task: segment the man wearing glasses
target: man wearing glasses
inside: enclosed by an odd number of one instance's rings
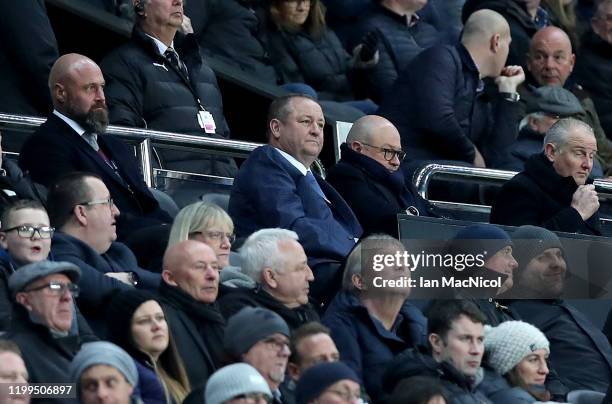
[[[132,251],[124,244],[117,242],[116,223],[120,213],[104,183],[94,174],[76,172],[65,177],[50,189],[47,202],[49,215],[52,225],[58,230],[53,239],[52,247],[55,259],[74,263],[83,271],[79,285],[83,292],[78,301],[79,307],[98,335],[105,336],[104,314],[105,300],[115,289],[122,288],[136,287],[154,290],[159,284],[160,276],[140,268]]]
[[[328,171],[327,180],[345,199],[355,214],[364,229],[364,234],[384,233],[398,237],[398,229],[397,214],[402,213],[420,216],[437,216],[432,205],[419,196],[413,185],[405,179],[399,168],[406,154],[402,149],[399,132],[391,122],[384,118],[374,115],[369,115],[361,118],[354,123],[348,135],[345,143],[341,145],[341,160]]]
[[[82,273],[76,265],[66,262],[41,261],[23,266],[9,278],[9,288],[16,304],[14,310],[14,320],[8,338],[14,341],[20,348],[32,383],[70,383],[69,372],[69,364],[84,342],[88,342],[83,336],[70,332],[74,314],[73,299],[77,297],[79,292],[78,283]],[[67,401],[47,399],[45,402],[67,402]]]

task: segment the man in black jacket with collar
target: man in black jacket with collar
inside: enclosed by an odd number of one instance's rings
[[[329,170],[326,179],[340,194],[347,202],[357,217],[366,235],[381,232],[398,237],[398,222],[396,216],[400,213],[421,216],[437,216],[432,205],[419,196],[415,188],[404,176],[399,168],[406,154],[402,150],[400,136],[394,125],[386,119],[375,115],[368,115],[356,121],[349,132],[345,143],[341,145],[341,160]]]
[[[593,167],[593,160],[597,150],[597,144],[592,128],[581,121],[571,118],[566,118],[560,120],[551,127],[544,138],[544,152],[533,156],[525,163],[525,170],[517,175],[503,186],[492,208],[490,219],[491,223],[519,226],[528,224],[543,227],[553,231],[601,235],[598,212],[599,203],[596,191],[589,176]]]
[[[31,175],[33,181],[49,187],[62,177],[76,171],[84,171],[98,174],[107,187],[113,200],[122,213],[118,221],[119,238],[124,240],[128,234],[136,229],[171,222],[171,217],[161,209],[157,201],[148,188],[140,174],[137,161],[131,149],[121,140],[111,135],[104,134],[108,121],[108,113],[105,100],[104,89],[105,82],[99,67],[89,58],[76,54],[68,54],[59,58],[52,68],[49,79],[50,89],[54,105],[54,111],[43,125],[27,140],[20,153],[19,162],[20,167]]]
[[[109,101],[110,121],[114,124],[218,138],[229,138],[229,129],[224,117],[221,96],[214,73],[203,60],[197,42],[192,34],[184,35],[178,32],[183,20],[183,0],[136,0],[134,4],[136,18],[131,41],[107,55],[101,64],[107,83],[106,91]],[[219,157],[211,158],[196,154],[166,150],[161,154],[166,167],[183,171],[232,176],[236,168],[232,159]]]

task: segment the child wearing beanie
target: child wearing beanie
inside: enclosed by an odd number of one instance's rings
[[[544,385],[549,370],[546,362],[550,352],[550,345],[545,335],[537,327],[522,321],[506,321],[495,327],[485,327],[485,355],[488,366],[504,377],[513,388],[501,390],[489,398],[496,403],[531,403],[550,400],[550,394],[545,390]]]

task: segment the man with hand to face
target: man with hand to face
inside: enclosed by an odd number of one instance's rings
[[[525,170],[504,184],[492,209],[490,219],[492,223],[518,226],[528,224],[543,227],[550,230],[584,234],[601,235],[598,212],[599,203],[596,191],[589,176],[593,167],[593,160],[597,152],[597,143],[591,127],[581,121],[571,118],[560,120],[551,127],[544,138],[544,149],[542,153],[532,156],[525,164]]]

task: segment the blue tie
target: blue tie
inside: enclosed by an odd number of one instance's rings
[[[327,199],[324,193],[318,183],[312,172],[309,170],[306,175],[305,178],[314,191],[324,199],[327,200]]]

